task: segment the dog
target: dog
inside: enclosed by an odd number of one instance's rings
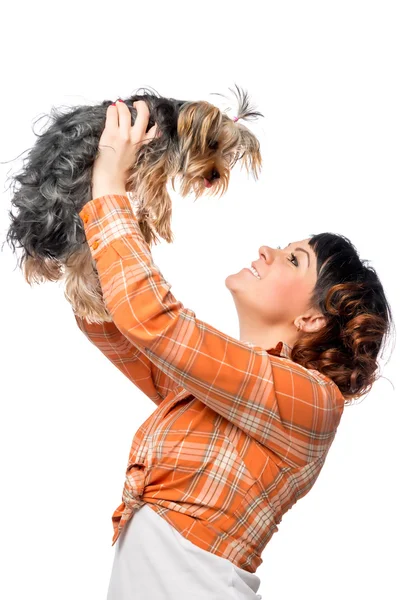
[[[75,313],[89,322],[101,323],[112,319],[104,303],[96,268],[88,246],[79,212],[91,198],[92,168],[98,153],[99,140],[104,129],[107,107],[113,102],[106,100],[97,105],[68,107],[66,112],[52,108],[50,126],[38,138],[30,151],[22,170],[12,177],[13,188],[12,207],[19,209],[16,215],[9,211],[11,223],[5,239],[15,253],[16,244],[24,250],[18,264],[28,284],[65,279],[65,296],[72,305]],[[196,198],[205,193],[222,195],[227,189],[232,168],[238,161],[257,179],[262,164],[259,141],[249,129],[237,121],[255,119],[264,115],[250,107],[248,92],[236,85],[231,91],[237,102],[237,115],[232,118],[211,103],[204,101],[184,101],[162,97],[152,89],[142,88],[124,101],[131,111],[132,126],[137,115],[133,102],[144,99],[150,111],[148,130],[157,123],[158,135],[138,150],[126,186],[129,199],[136,198],[136,217],[145,241],[150,245],[159,242],[158,235],[169,243],[173,241],[171,226],[172,202],[167,190],[167,183],[171,181],[173,190],[176,179],[180,179],[180,194],[184,197],[193,192]]]

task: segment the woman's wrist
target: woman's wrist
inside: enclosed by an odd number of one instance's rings
[[[107,195],[126,195],[127,193],[126,189],[124,184],[118,183],[104,183],[96,186],[92,188],[92,199]]]

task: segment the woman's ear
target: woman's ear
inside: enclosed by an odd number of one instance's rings
[[[313,333],[318,331],[322,329],[326,326],[326,318],[318,311],[310,311],[307,313],[299,317],[295,320],[295,324],[296,328],[301,330],[307,333]]]

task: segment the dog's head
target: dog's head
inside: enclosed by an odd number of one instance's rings
[[[150,143],[142,145],[139,149],[126,183],[127,188],[138,201],[137,215],[144,237],[149,243],[157,239],[152,230],[168,241],[172,241],[171,222],[172,203],[165,185],[170,181],[175,189],[175,182],[179,179],[181,196],[185,196],[194,191],[196,198],[206,193],[214,195],[225,193],[228,186],[232,167],[238,162],[246,168],[247,172],[257,178],[261,167],[261,157],[259,141],[249,129],[237,121],[253,119],[263,115],[250,107],[248,94],[236,85],[236,90],[229,90],[236,96],[237,112],[235,118],[230,118],[226,113],[210,103],[204,101],[192,102],[147,95],[131,97],[128,105],[141,98],[146,101],[150,111],[149,129],[157,123],[158,134]],[[132,119],[136,119],[136,109],[132,106]]]
[[[206,192],[213,194],[222,194],[227,190],[231,169],[238,161],[246,168],[247,172],[257,178],[261,167],[261,158],[259,141],[253,133],[238,121],[263,116],[250,108],[247,93],[237,88],[239,101],[238,114],[233,119],[211,104],[205,101],[184,103],[180,110],[177,125],[178,141],[176,170],[173,179],[178,175],[181,180],[181,187],[180,192],[184,196],[193,191],[197,197]]]

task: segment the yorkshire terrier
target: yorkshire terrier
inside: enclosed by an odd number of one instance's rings
[[[32,148],[20,173],[12,177],[13,182],[19,184],[18,190],[13,189],[12,205],[20,210],[17,215],[9,214],[11,221],[6,240],[15,252],[15,243],[24,250],[18,263],[28,284],[65,279],[65,296],[72,305],[75,313],[89,322],[101,323],[112,319],[104,303],[96,268],[88,246],[82,222],[78,214],[91,197],[92,168],[98,153],[99,141],[105,126],[106,111],[111,102],[107,100],[97,105],[69,107],[65,114],[53,108],[50,116],[53,121],[46,131],[40,135]],[[247,92],[235,85],[234,93],[238,106],[236,116],[232,119],[225,112],[205,101],[184,101],[162,97],[152,90],[144,89],[124,100],[130,111],[133,125],[137,114],[132,102],[143,100],[147,103],[150,113],[148,130],[157,123],[158,135],[138,150],[127,184],[130,199],[136,201],[136,215],[143,237],[149,245],[159,241],[157,234],[169,243],[173,241],[171,226],[172,203],[167,190],[167,182],[174,184],[176,178],[180,178],[180,192],[183,197],[194,191],[196,199],[205,192],[213,195],[226,193],[232,168],[238,161],[257,179],[261,165],[260,144],[253,133],[237,120],[253,119],[263,115],[251,107]]]

